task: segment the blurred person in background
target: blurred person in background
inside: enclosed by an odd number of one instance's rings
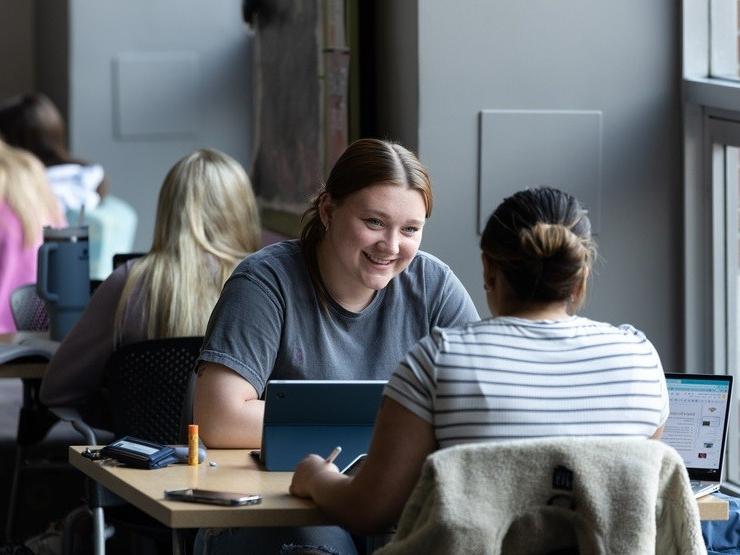
[[[80,320],[65,338],[52,359],[41,386],[41,400],[48,406],[72,406],[78,408],[85,420],[105,429],[108,417],[103,390],[104,367],[114,350],[120,346],[149,339],[204,335],[209,316],[218,299],[223,285],[238,263],[248,254],[258,249],[261,241],[259,214],[250,181],[244,169],[236,160],[216,150],[202,149],[183,157],[169,171],[160,190],[152,248],[145,256],[129,261],[115,270],[97,289]]]
[[[0,140],[0,333],[11,333],[16,331],[10,307],[10,295],[18,287],[36,282],[37,262],[37,251],[43,239],[43,226],[62,227],[66,223],[57,201],[49,188],[43,166],[33,155],[23,150],[11,147]]]
[[[10,98],[0,104],[0,134],[8,144],[30,151],[44,163],[50,187],[62,206],[67,219],[72,224],[79,222],[89,226],[91,278],[96,279],[105,279],[112,269],[112,256],[117,253],[126,253],[132,250],[137,220],[135,211],[129,204],[118,198],[108,194],[109,186],[102,166],[73,157],[67,148],[67,131],[63,117],[52,101],[43,94],[35,93]]]

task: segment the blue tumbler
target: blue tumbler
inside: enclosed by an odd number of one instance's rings
[[[80,318],[89,301],[90,295],[90,280],[88,226],[58,228],[44,227],[44,242],[40,247],[38,252],[37,293],[46,303],[49,315],[50,327],[50,338],[60,342]]]

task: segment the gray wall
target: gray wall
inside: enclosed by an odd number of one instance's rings
[[[486,314],[477,245],[479,112],[486,109],[595,110],[603,112],[602,208],[599,240],[601,256],[585,315],[617,323],[630,322],[643,329],[656,344],[667,370],[680,370],[682,362],[682,246],[679,8],[673,0],[568,0],[467,0],[462,4],[444,0],[378,1],[380,124],[385,134],[417,149],[433,176],[437,204],[425,232],[423,247],[450,263],[473,295],[482,314]],[[156,195],[165,172],[177,158],[199,145],[218,147],[249,164],[251,116],[250,35],[239,19],[239,1],[200,2],[193,0],[108,2],[69,0],[69,100],[72,147],[76,154],[104,164],[115,193],[133,203],[141,217],[136,249],[149,248]],[[188,136],[117,137],[114,128],[113,59],[122,52],[195,52],[200,59],[198,86],[184,117],[196,116],[196,131]],[[11,4],[18,28],[31,25],[29,9],[23,0],[3,0],[3,17]],[[17,92],[33,84],[33,76],[21,69],[15,78]],[[33,60],[33,47],[19,35],[22,57]],[[521,164],[537,164],[536,152],[522,157]],[[10,20],[0,16],[0,29],[15,29]],[[37,29],[50,24],[37,21]]]
[[[101,163],[105,168],[113,193],[131,203],[139,213],[139,226],[134,249],[143,250],[150,248],[158,189],[167,171],[175,161],[195,148],[208,146],[224,150],[249,168],[251,147],[251,34],[241,19],[240,0],[201,1],[197,0],[131,0],[124,2],[100,2],[96,0],[69,0],[68,53],[68,119],[71,150],[76,156]],[[122,71],[119,60],[146,62],[138,65],[129,63]],[[175,58],[175,67],[161,65],[162,60]],[[38,23],[40,27],[51,24],[54,14],[49,12],[49,19]],[[162,73],[152,73],[152,68],[162,68]]]
[[[584,315],[615,323],[629,322],[644,330],[658,348],[666,370],[679,370],[682,363],[682,292],[681,169],[679,4],[671,0],[625,0],[618,2],[603,0],[528,0],[522,3],[503,0],[468,0],[459,5],[443,0],[416,1],[418,44],[418,92],[402,87],[395,88],[398,95],[418,95],[418,144],[420,159],[430,167],[435,189],[435,210],[425,230],[423,247],[449,262],[471,292],[482,314],[488,314],[483,295],[476,226],[478,205],[478,113],[483,109],[594,110],[603,111],[602,207],[599,242],[601,258]],[[415,21],[398,22],[410,9],[401,6],[393,10],[394,28],[414,27]],[[537,152],[521,155],[522,165],[537,164]],[[389,110],[410,102],[396,99]]]

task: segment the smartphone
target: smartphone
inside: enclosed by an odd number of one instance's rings
[[[352,461],[344,468],[341,471],[341,473],[350,476],[354,476],[360,468],[364,462],[367,457],[367,454],[361,454]]]
[[[259,504],[262,499],[261,495],[198,489],[189,488],[180,490],[164,490],[165,499],[193,502],[206,503],[231,506],[239,506],[244,505]]]

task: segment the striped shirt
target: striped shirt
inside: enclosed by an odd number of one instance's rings
[[[669,412],[667,391],[660,359],[654,347],[642,333],[629,325],[615,326],[575,316],[565,321],[534,321],[511,317],[499,317],[448,329],[435,328],[431,334],[417,343],[404,359],[387,384],[384,394],[433,425],[440,447],[475,441],[493,441],[518,438],[583,435],[650,437],[666,420]]]

